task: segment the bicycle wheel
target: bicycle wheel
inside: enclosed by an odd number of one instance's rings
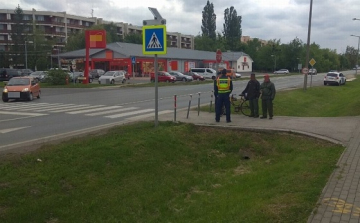
[[[243,115],[248,116],[250,116],[251,112],[248,100],[244,101],[243,101],[240,107],[240,109]]]
[[[233,107],[234,105],[234,110],[235,112],[239,112],[240,110],[241,105],[242,101],[241,99],[237,98],[232,96],[231,98],[230,96],[230,102],[232,105]]]

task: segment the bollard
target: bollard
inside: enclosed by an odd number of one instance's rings
[[[198,97],[199,95],[198,100],[198,115],[199,117],[200,109],[200,96],[201,92],[198,92]]]
[[[176,122],[176,113],[177,103],[176,105],[177,101],[177,95],[174,95],[174,122]]]
[[[210,111],[208,112],[212,112],[212,105],[213,95],[213,91],[212,91],[210,105]]]
[[[190,96],[189,104],[187,114],[187,120],[189,116],[190,106],[191,106],[192,94],[188,95]]]

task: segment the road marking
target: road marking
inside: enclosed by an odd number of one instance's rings
[[[107,107],[105,107],[90,109],[78,111],[68,112],[66,113],[70,114],[76,114],[87,113],[97,111],[99,111],[111,109],[121,108],[123,106],[111,106]]]
[[[139,108],[137,107],[128,107],[126,108],[118,109],[116,110],[106,111],[94,113],[86,114],[86,116],[95,116],[107,114],[126,111],[137,109]]]
[[[135,111],[119,114],[115,115],[105,116],[107,118],[116,118],[128,116],[137,114],[144,113],[152,111],[154,111],[154,109],[144,109],[142,110]]]
[[[19,130],[26,128],[32,127],[30,126],[26,126],[24,127],[12,128],[0,130],[0,133],[3,134]]]
[[[132,117],[126,119],[126,120],[133,121],[147,118],[152,117],[156,116],[155,115],[155,113],[148,113],[150,114],[146,114]],[[172,110],[165,110],[157,113],[159,114],[157,115],[167,114],[173,112]]]
[[[37,113],[33,113],[17,112],[12,112],[8,111],[10,112],[4,111],[0,111],[0,114],[12,115],[16,115],[31,116],[43,116],[48,114]]]
[[[38,108],[52,106],[60,104],[60,103],[53,104],[45,103],[35,103],[33,104],[8,104],[2,107],[2,109],[24,109],[22,110],[29,109]]]
[[[58,113],[63,112],[67,112],[77,110],[91,109],[92,108],[104,107],[106,105],[97,105],[95,106],[84,106],[80,108],[79,107],[81,106],[76,106],[72,108],[63,109],[61,110],[52,111],[50,112]]]

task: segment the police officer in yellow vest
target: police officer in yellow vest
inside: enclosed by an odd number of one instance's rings
[[[226,112],[226,120],[228,123],[231,122],[230,113],[230,94],[233,90],[233,86],[231,78],[226,75],[226,69],[223,69],[221,73],[222,75],[216,78],[218,79],[214,82],[214,93],[216,96],[216,116],[215,118],[216,122],[220,122],[220,117],[221,111],[223,106],[225,106]]]

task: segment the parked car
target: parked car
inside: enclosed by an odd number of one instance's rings
[[[158,82],[170,82],[174,83],[176,80],[176,78],[168,73],[168,72],[163,71],[159,71],[158,74]],[[155,73],[151,73],[150,77],[150,81],[153,82],[155,82]]]
[[[190,72],[192,73],[188,73],[194,78],[192,79],[197,80],[204,81],[205,79],[203,76],[198,73],[194,72]]]
[[[76,82],[82,83],[83,81],[84,80],[85,80],[84,72],[74,72],[74,74],[77,73],[79,73],[76,78],[77,78]],[[94,78],[90,72],[89,71],[89,76],[88,83],[92,83]]]
[[[239,73],[235,73],[236,78],[241,78],[243,76]]]
[[[329,72],[324,78],[324,85],[330,85],[334,84],[339,86],[343,84],[344,86],[346,82],[346,78],[342,73],[336,72]]]
[[[21,71],[17,69],[7,68],[0,68],[0,81],[9,81],[12,77],[16,77],[21,76]]]
[[[34,71],[36,72],[32,72],[29,76],[34,78],[38,80],[39,81],[41,81],[45,79],[47,75],[47,72],[45,71]]]
[[[90,71],[90,75],[91,74],[93,78],[98,78],[104,74],[106,72],[104,70],[100,69],[93,69]]]
[[[126,81],[125,72],[123,71],[117,70],[119,71],[107,71],[106,73],[99,77],[98,82],[100,84],[104,84],[108,83],[110,84],[121,83],[125,83]]]
[[[129,80],[131,76],[128,72],[124,70],[119,70],[121,71],[125,74],[125,78],[128,80]]]
[[[281,69],[279,70],[274,72],[274,74],[289,74],[289,70],[285,69]]]
[[[30,69],[21,69],[20,71],[22,76],[27,76],[34,72],[35,71],[33,71]]]
[[[205,78],[210,79],[215,79],[217,75],[217,73],[214,69],[210,68],[191,68],[190,70],[191,72],[195,72],[201,75]]]
[[[38,82],[35,78],[28,76],[24,77],[15,77],[11,78],[4,88],[3,91],[2,96],[2,100],[3,102],[7,102],[11,99],[23,100],[27,100],[32,101],[34,96],[35,97],[40,98],[41,90],[40,91],[40,86]]]
[[[186,75],[183,74],[183,73],[176,71],[170,71],[172,72],[168,72],[168,73],[176,78],[176,81],[182,81],[184,82],[193,81],[193,77]]]
[[[311,75],[317,75],[317,70],[315,68],[311,68],[310,70],[309,68],[308,74]]]

